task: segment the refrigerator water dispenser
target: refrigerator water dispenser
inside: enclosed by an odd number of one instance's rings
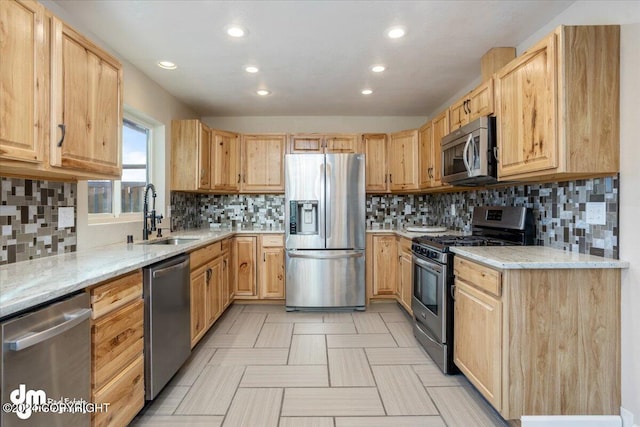
[[[290,203],[290,221],[289,225],[290,229],[290,234],[317,235],[318,233],[318,200],[292,200]]]

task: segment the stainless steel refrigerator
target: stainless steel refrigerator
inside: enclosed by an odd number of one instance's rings
[[[365,167],[364,156],[360,154],[287,154],[285,160],[286,288],[286,310],[333,308],[350,308],[363,310],[365,306]]]

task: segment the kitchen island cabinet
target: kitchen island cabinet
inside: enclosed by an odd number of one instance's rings
[[[127,426],[144,405],[144,301],[142,297],[142,272],[138,270],[133,273],[125,275],[88,289],[91,298],[92,314],[91,341],[91,396],[94,403],[110,403],[108,411],[92,413],[92,426]]]
[[[543,257],[535,264],[522,257],[517,269],[513,263],[505,263],[506,269],[498,269],[464,256],[479,258],[478,254],[483,253],[489,258],[518,256],[511,251],[492,249],[493,257],[485,250],[455,248],[454,271],[455,276],[454,349],[454,362],[471,382],[506,420],[517,420],[522,415],[613,415],[619,413],[620,403],[620,269],[601,267],[608,263],[585,255],[584,267],[568,268],[571,263],[554,265]],[[550,249],[521,249],[515,252],[534,254]]]

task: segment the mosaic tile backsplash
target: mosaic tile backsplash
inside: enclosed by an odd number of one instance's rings
[[[450,193],[440,193],[424,195],[368,195],[366,201],[366,227],[393,228],[414,225],[438,225],[461,231],[469,231],[473,206],[501,205],[533,207],[536,222],[537,244],[583,253],[618,258],[618,195],[619,177],[613,176],[601,178],[547,184],[525,185]],[[171,199],[172,210],[171,221],[171,231],[202,227],[209,223],[219,223],[224,229],[235,226],[269,228],[283,227],[284,217],[284,197],[276,195],[202,195],[172,192]],[[606,207],[606,225],[586,224],[586,205],[590,202],[604,202]],[[453,205],[455,214],[450,210]]]
[[[0,177],[0,225],[1,229],[0,242],[0,265],[69,252],[76,251],[76,227],[58,229],[58,207],[73,207],[76,213],[77,186],[75,183],[46,181]]]
[[[618,195],[619,177],[609,177],[556,183],[476,190],[452,193],[441,193],[425,195],[384,195],[367,197],[366,216],[367,227],[399,227],[413,225],[438,225],[461,231],[469,231],[473,206],[505,205],[533,208],[535,219],[538,245],[549,246],[571,251],[615,258],[619,257],[618,230]],[[586,204],[590,202],[604,202],[606,209],[606,225],[587,224],[586,219]],[[450,211],[454,205],[455,215]]]

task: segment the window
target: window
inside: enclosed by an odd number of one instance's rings
[[[88,212],[94,216],[107,217],[119,217],[123,215],[142,212],[144,195],[144,190],[149,180],[149,143],[151,135],[151,128],[126,117],[123,121],[122,148],[122,157],[123,169],[121,181],[96,180],[88,182]]]

